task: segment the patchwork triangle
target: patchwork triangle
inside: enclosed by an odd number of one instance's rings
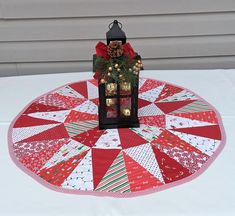
[[[94,120],[98,120],[98,115],[96,114],[92,114],[80,112],[73,110],[68,114],[68,115],[64,122],[66,123],[73,122],[88,121]]]
[[[123,149],[132,147],[147,143],[147,141],[143,138],[138,135],[130,129],[128,128],[119,128],[118,130],[121,143],[121,145]]]
[[[190,173],[194,173],[199,170],[202,166],[209,158],[207,155],[203,154],[198,154],[194,152],[188,152],[181,149],[176,148],[172,148],[165,146],[161,145],[157,145],[158,149],[168,155],[168,156],[176,161],[184,167],[188,169]]]
[[[143,108],[141,107],[149,106],[147,105],[151,104],[151,102],[140,98],[138,98],[138,109]]]
[[[62,138],[64,139],[49,140],[37,141],[29,142],[15,143],[13,144],[14,152],[18,160],[19,159],[24,158],[24,157],[29,156],[35,153],[38,153],[44,149],[47,149],[53,147],[53,146],[61,143],[64,144],[69,142],[68,138]]]
[[[48,160],[64,145],[67,141],[61,142],[55,141],[53,145],[43,149],[41,151],[33,153],[24,157],[20,158],[20,162],[26,167],[30,170],[35,173],[43,167],[43,166],[46,162]]]
[[[85,145],[90,147],[94,146],[97,141],[104,132],[104,130],[99,130],[98,127],[92,129],[82,133],[73,137],[73,139]]]
[[[80,143],[73,140],[69,140],[69,142],[65,143],[50,159],[50,160],[47,161],[43,167],[44,168],[49,168],[56,165],[57,164],[63,161],[67,161],[68,160],[76,155],[79,155],[83,153],[88,151],[90,148]]]
[[[179,137],[182,141],[183,140],[188,143],[192,146],[200,150],[201,152],[210,156],[213,155],[216,150],[220,144],[221,143],[220,140],[217,140],[193,135],[179,132],[175,131],[171,131],[174,135]]]
[[[61,110],[63,111],[49,112],[40,112],[28,114],[28,116],[30,116],[34,118],[37,118],[42,119],[55,121],[60,122],[64,122],[68,115],[69,115],[70,111],[71,110]]]
[[[176,116],[166,115],[166,127],[167,129],[184,128],[192,127],[205,126],[212,125],[212,123],[206,122],[195,120],[194,120],[187,118],[180,117]]]
[[[151,142],[151,144],[158,144],[171,148],[177,147],[175,148],[181,149],[185,151],[192,152],[196,152],[198,154],[202,154],[202,152],[198,149],[191,145],[187,142],[181,139],[180,138],[169,131],[168,130],[164,130],[156,139]]]
[[[88,99],[94,99],[99,97],[98,93],[98,89],[97,86],[96,86],[90,82],[88,81],[87,80],[87,85],[88,95]]]
[[[221,140],[221,133],[219,125],[211,125],[207,126],[194,127],[188,128],[177,128],[172,130],[176,131],[193,135],[205,137],[212,139]]]
[[[69,86],[65,86],[55,91],[55,93],[57,93],[61,95],[75,98],[84,98],[84,96],[83,96]]]
[[[154,126],[162,128],[165,128],[166,126],[166,124],[165,115],[158,115],[154,116],[143,116],[139,117],[140,124],[146,124],[144,125]]]
[[[75,168],[80,162],[83,159],[87,152],[83,152],[82,154],[78,155],[75,156],[66,161],[63,161],[49,168],[45,168],[40,170],[38,174],[38,175],[46,181],[54,185],[60,186],[65,180],[72,172]]]
[[[12,140],[14,143],[25,140],[26,139],[29,137],[33,136],[51,128],[58,126],[58,124],[50,124],[48,125],[43,125],[30,127],[14,128],[13,129],[12,136]]]
[[[53,127],[49,129],[45,130],[42,132],[36,134],[27,138],[23,140],[20,141],[22,142],[30,142],[35,141],[50,140],[66,138],[69,138],[69,136],[63,124],[60,124],[60,125]]]
[[[95,105],[99,106],[99,98],[93,98],[95,99],[90,99],[90,101],[92,101]]]
[[[168,155],[160,151],[157,147],[153,146],[153,150],[155,154],[157,160],[165,183],[168,183],[180,180],[181,179],[185,178],[190,175],[191,175],[188,169],[184,167],[176,161],[168,156]]]
[[[162,133],[162,129],[161,129],[157,127],[147,125],[143,124],[142,125],[141,123],[139,128],[134,128],[130,129],[132,130],[137,134],[142,137],[149,142],[150,142],[155,139]]]
[[[140,90],[146,81],[148,79],[141,77],[139,77],[139,93],[140,91]]]
[[[158,87],[164,85],[162,82],[156,80],[152,80],[148,79],[146,81],[145,79],[144,85],[142,84],[143,85],[138,85],[140,86],[139,89],[139,93],[142,93]]]
[[[139,109],[138,111],[138,115],[139,117],[144,116],[153,116],[165,114],[153,103],[152,103],[148,105]]]
[[[57,111],[66,110],[66,108],[59,107],[46,105],[37,103],[32,103],[23,113],[23,114],[27,114],[39,112],[50,112]]]
[[[168,97],[161,100],[161,102],[169,102],[178,101],[193,100],[197,100],[198,98],[194,93],[190,92],[187,90],[183,90],[173,95]]]
[[[210,111],[212,108],[208,104],[201,100],[197,100],[180,107],[177,109],[170,112],[169,113],[169,114],[186,113],[200,112],[205,111]]]
[[[87,100],[88,99],[82,98],[76,98],[68,96],[61,95],[57,93],[53,94],[55,95],[56,100],[61,101],[62,104],[63,102],[63,107],[65,107],[67,109],[71,109],[81,104]]]
[[[158,97],[162,90],[164,86],[165,85],[161,85],[161,86],[156,87],[142,93],[139,93],[139,98],[152,102],[154,102]]]
[[[77,190],[88,191],[92,191],[94,188],[93,184],[93,180],[92,163],[91,150],[90,150],[81,161],[68,177],[65,180],[62,184],[61,186],[64,188],[72,189]]]
[[[95,79],[92,79],[88,80],[89,82],[98,87],[98,81]]]
[[[125,166],[125,164],[122,151],[120,152],[113,162],[99,184],[96,188],[96,191],[115,192],[125,193],[126,192],[130,192],[130,189],[128,177]]]
[[[83,97],[88,98],[87,82],[85,81],[81,81],[83,82],[79,82],[71,84],[69,86],[83,96]]]
[[[163,185],[163,183],[145,169],[141,166],[134,160],[129,156],[127,154],[123,153],[126,166],[127,174],[128,172],[128,177],[130,184],[130,188],[131,192],[133,192],[140,191],[157,187]]]
[[[59,122],[57,122],[52,120],[48,120],[35,118],[25,115],[21,115],[16,121],[13,127],[15,128],[24,127],[29,127],[43,125],[55,124]]]
[[[168,84],[165,84],[165,85],[159,96],[156,101],[159,101],[165,98],[167,98],[173,95],[182,91],[183,89],[179,87]]]
[[[190,119],[195,120],[207,122],[215,124],[218,124],[218,120],[215,112],[211,110],[211,111],[194,112],[188,113],[180,113],[172,114],[172,115]]]
[[[195,101],[187,100],[185,101],[169,102],[157,102],[155,103],[157,107],[159,107],[163,112],[167,114],[172,112],[173,111],[178,109],[184,106],[193,102]]]
[[[92,121],[88,121],[72,122],[66,123],[64,124],[67,131],[70,137],[72,137],[84,132],[86,132],[86,131],[94,128],[98,126],[98,121],[94,120]]]
[[[59,107],[66,108],[67,110],[67,105],[65,101],[61,100],[60,96],[61,97],[65,97],[57,93],[50,93],[45,95],[43,95],[39,100],[38,98],[37,103],[43,104],[46,105]]]
[[[150,144],[148,143],[142,145],[126,149],[125,148],[125,153],[126,153],[143,167],[154,176],[163,183],[164,183],[164,181],[162,175],[155,157],[155,155]]]
[[[107,129],[109,130],[105,130],[104,132],[97,141],[94,147],[102,148],[113,149],[121,149],[121,145],[119,136],[118,129]]]
[[[92,114],[96,114],[97,116],[98,112],[98,106],[91,101],[89,100],[86,101],[80,105],[73,109],[76,111],[86,113]]]
[[[96,188],[106,173],[116,157],[119,154],[120,150],[116,149],[99,149],[93,148],[92,151],[93,172],[94,180],[93,178],[94,183],[94,187],[96,190]]]

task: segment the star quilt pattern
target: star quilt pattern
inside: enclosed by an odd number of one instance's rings
[[[191,91],[184,88],[160,81],[146,78],[140,78],[139,87],[138,115],[140,122],[140,128],[126,128],[98,130],[98,89],[96,80],[87,80],[68,84],[41,96],[29,104],[15,119],[12,123],[9,130],[9,148],[13,161],[25,172],[44,185],[54,190],[68,193],[100,195],[119,197],[129,197],[159,191],[188,181],[196,177],[206,169],[223,148],[225,137],[223,126],[218,112],[207,102]]]

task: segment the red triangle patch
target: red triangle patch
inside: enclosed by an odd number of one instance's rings
[[[196,100],[184,100],[186,101],[181,101],[165,102],[155,102],[156,106],[160,108],[165,114],[166,112],[166,114],[178,109],[182,107],[195,101]]]
[[[153,188],[164,184],[149,172],[134,160],[129,156],[127,154],[123,153],[125,162],[126,168],[128,175],[129,182],[130,184],[130,188],[132,192],[139,191],[141,191],[147,189]]]
[[[70,158],[69,160],[65,161],[63,161],[49,168],[45,168],[41,170],[40,171],[38,175],[46,181],[54,185],[60,186],[65,180],[72,172],[77,166],[87,153],[89,150],[86,151],[80,154]]]
[[[54,127],[40,133],[32,136],[23,140],[20,141],[21,143],[24,142],[43,141],[41,140],[52,140],[56,139],[69,138],[69,137],[68,133],[63,124],[61,124],[59,125]]]
[[[36,103],[32,103],[24,112],[23,114],[28,114],[38,112],[46,112],[55,111],[66,110],[68,109],[54,106],[47,105]]]
[[[171,84],[166,84],[161,92],[159,96],[156,100],[157,101],[158,101],[171,96],[182,91],[183,89],[176,86],[170,85]]]
[[[99,106],[99,98],[96,98],[92,99],[88,99],[91,101],[98,106]]]
[[[98,81],[96,79],[87,80],[89,81],[89,82],[98,87]]]
[[[128,128],[120,128],[118,129],[121,145],[123,149],[128,148],[136,146],[147,143],[149,142],[147,141],[137,134],[130,129]]]
[[[139,120],[141,124],[145,124],[146,125],[158,127],[162,128],[166,128],[166,116],[164,115],[158,115],[154,116],[143,116],[139,117]]]
[[[19,117],[15,123],[13,127],[15,128],[22,127],[27,127],[34,126],[45,125],[58,123],[58,122],[51,120],[47,120],[36,118],[31,117],[26,115],[23,115]]]
[[[112,164],[115,158],[116,158],[120,151],[119,149],[99,149],[93,148],[92,151],[92,157],[93,175],[94,189],[96,188]]]
[[[53,145],[38,152],[35,152],[22,158],[20,158],[20,162],[26,167],[31,170],[31,171],[36,173],[39,169],[41,169],[46,162],[67,142],[66,140],[62,142],[55,141]]]
[[[166,154],[160,151],[157,147],[153,146],[153,150],[162,174],[165,183],[168,183],[176,181],[184,178],[190,175],[191,175],[188,169],[183,167],[183,166],[173,159],[171,158]]]
[[[77,135],[72,138],[73,139],[85,145],[90,147],[94,146],[97,141],[104,132],[106,130],[99,130],[98,127],[96,127],[92,129],[85,132],[81,133]]]
[[[81,81],[83,82],[79,82],[71,84],[69,86],[82,95],[86,98],[88,98],[87,82],[85,81]]]
[[[94,120],[98,120],[98,115],[96,114],[92,114],[80,112],[73,110],[72,110],[67,117],[64,123],[73,122],[87,121]]]
[[[138,109],[139,109],[150,104],[152,103],[149,101],[143,100],[145,99],[138,98]]]
[[[151,144],[159,144],[168,147],[173,148],[175,147],[180,149],[184,151],[193,152],[195,152],[199,154],[202,154],[202,152],[198,149],[194,147],[188,143],[181,139],[177,136],[173,134],[167,130],[166,130],[162,132],[156,139],[151,142]]]
[[[216,124],[218,123],[218,120],[215,112],[213,111],[203,111],[201,112],[196,112],[182,113],[170,114],[172,115],[181,117],[186,118],[188,118],[194,120],[202,121]]]
[[[176,131],[193,135],[204,137],[212,139],[221,140],[221,133],[219,125],[210,125],[208,126],[193,127],[187,128],[182,128],[174,129],[172,130]]]
[[[162,85],[163,85],[163,83],[159,81],[150,79],[147,79],[144,83],[139,90],[139,93],[141,93],[145,92],[154,88],[156,88]]]
[[[64,107],[68,108],[66,109],[71,109],[83,103],[88,99],[84,98],[76,98],[68,96],[60,95],[62,94],[55,93],[54,96],[57,100],[62,102],[64,103]]]

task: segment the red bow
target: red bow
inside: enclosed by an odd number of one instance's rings
[[[102,42],[98,42],[98,44],[96,46],[96,55],[105,59],[105,60],[109,60],[110,58],[110,56],[108,54],[107,49],[108,51],[108,46]],[[126,43],[122,45],[123,49],[123,55],[124,55],[132,59],[136,56],[136,55],[132,47],[129,43]]]

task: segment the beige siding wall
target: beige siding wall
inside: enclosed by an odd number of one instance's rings
[[[129,40],[144,59],[145,69],[180,69],[213,68],[235,68],[235,0],[229,0],[148,0],[79,0],[0,0],[0,76],[46,73],[85,71],[92,69],[92,56],[95,44],[100,40],[105,40],[105,34],[109,23],[116,19],[123,23],[124,29]]]

